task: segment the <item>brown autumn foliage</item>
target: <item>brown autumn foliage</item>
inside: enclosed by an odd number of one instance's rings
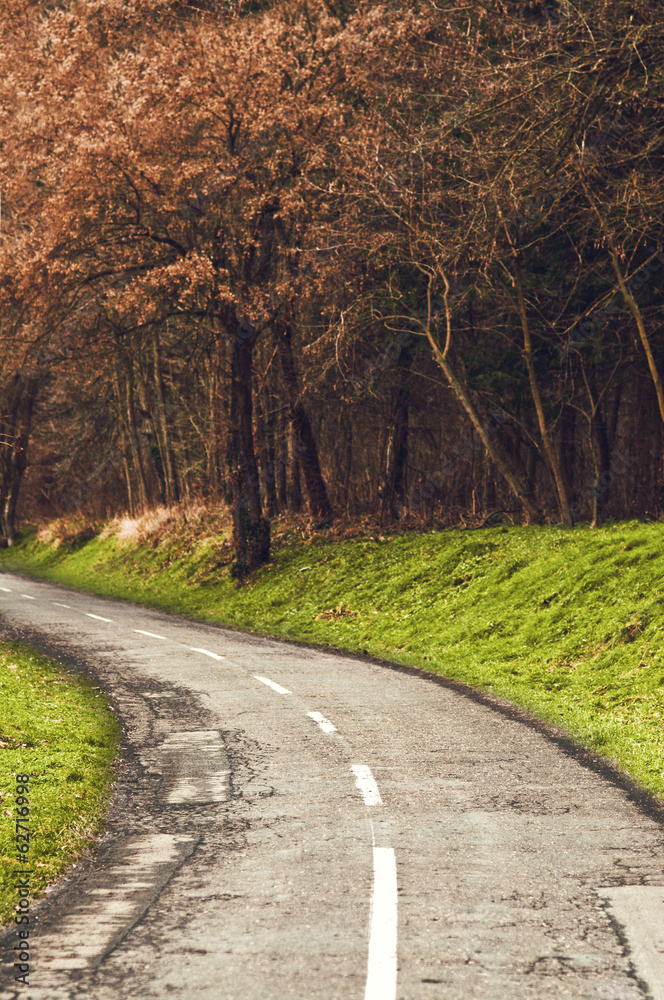
[[[425,1],[293,0],[276,3],[72,0],[53,6],[11,0],[1,31],[0,124],[2,367],[0,374],[0,532],[11,544],[16,530],[19,490],[27,517],[82,511],[98,517],[196,499],[224,500],[233,514],[237,577],[269,558],[271,519],[307,505],[314,521],[370,513],[392,522],[482,520],[498,510],[531,521],[660,515],[662,508],[661,272],[662,21],[657,4],[609,0],[587,5],[478,2],[463,6]]]

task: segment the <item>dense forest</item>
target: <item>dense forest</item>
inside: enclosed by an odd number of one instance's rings
[[[657,0],[468,0],[180,0],[4,0],[0,52],[0,536],[11,545],[20,519],[78,515],[93,519],[191,501],[226,504],[232,513],[237,577],[269,558],[271,519],[285,512],[308,511],[315,523],[368,514],[386,523],[484,524],[496,513],[524,523],[662,516],[664,508],[664,337],[661,318],[664,292],[664,16]]]

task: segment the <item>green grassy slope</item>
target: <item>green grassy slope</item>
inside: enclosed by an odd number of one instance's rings
[[[384,657],[488,689],[572,733],[581,742],[615,760],[644,787],[664,796],[664,667],[662,643],[664,632],[663,525],[631,522],[598,527],[510,527],[356,539],[340,543],[318,538],[280,549],[271,564],[239,589],[219,564],[223,536],[196,537],[191,530],[170,530],[157,540],[121,545],[116,537],[95,538],[74,548],[46,546],[31,536],[0,554],[0,568],[25,570],[51,580],[191,616]]]
[[[14,888],[16,870],[28,867],[33,873],[29,883],[33,898],[40,896],[47,885],[63,874],[89,846],[92,838],[100,831],[110,792],[112,774],[110,767],[117,751],[119,726],[100,690],[84,678],[69,673],[62,666],[24,646],[3,644],[0,648],[0,926],[13,921],[17,895]],[[27,828],[22,822],[18,832],[29,831],[28,854],[20,853],[25,840],[17,838],[16,817],[28,822]],[[29,793],[18,797],[16,775],[29,775]]]

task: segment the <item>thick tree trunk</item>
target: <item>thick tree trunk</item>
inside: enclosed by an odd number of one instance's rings
[[[241,580],[250,572],[270,559],[270,522],[263,517],[262,510],[258,470],[254,450],[253,427],[252,372],[252,339],[236,326],[231,331],[231,395],[229,449],[229,468],[231,481],[235,555],[233,573],[236,578]]]
[[[14,543],[16,535],[16,521],[18,500],[21,483],[27,464],[27,453],[37,392],[39,388],[39,379],[25,378],[17,374],[13,379],[7,393],[5,416],[2,422],[2,456],[0,488],[0,537],[10,546]]]
[[[332,510],[327,491],[326,485],[321,472],[316,441],[308,414],[301,400],[299,384],[292,347],[292,330],[290,324],[282,324],[275,328],[275,337],[279,353],[281,368],[289,402],[290,418],[295,437],[295,447],[298,453],[299,463],[303,476],[311,513],[314,517],[327,518],[332,517]]]
[[[128,430],[128,437],[137,486],[139,509],[138,513],[141,513],[148,508],[150,504],[145,462],[142,447],[142,442],[139,436],[138,423],[134,406],[133,389],[133,380],[129,371],[124,384],[124,400],[126,425]]]
[[[116,407],[120,432],[120,442],[127,495],[127,503],[129,514],[133,515],[137,512],[138,504],[134,489],[127,429],[124,421],[119,378],[116,364],[114,364],[112,376]]]
[[[598,451],[597,440],[595,430],[595,423],[594,419],[590,422],[589,431],[589,442],[593,460],[594,480],[592,498],[592,506],[590,528],[594,529],[600,522],[602,514],[601,481],[601,466]]]

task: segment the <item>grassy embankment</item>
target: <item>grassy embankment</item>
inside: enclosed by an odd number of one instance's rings
[[[190,518],[187,523],[156,519],[105,532],[91,540],[48,545],[50,535],[27,535],[17,546],[0,554],[0,568],[23,570],[47,579],[194,617],[371,654],[423,668],[495,693],[572,733],[578,741],[613,759],[644,787],[664,797],[664,597],[662,525],[631,522],[598,527],[499,527],[490,529],[356,538],[340,542],[324,536],[281,540],[272,563],[239,589],[227,575],[227,537],[214,523]]]
[[[22,866],[16,833],[16,817],[25,818],[25,809],[29,810],[31,893],[35,899],[84,853],[101,828],[110,793],[112,774],[110,766],[117,752],[119,725],[100,690],[84,678],[69,672],[63,666],[26,647],[15,644],[0,645],[0,926],[13,921],[16,901],[14,874]],[[30,775],[28,806],[16,797],[16,778],[20,774]]]

